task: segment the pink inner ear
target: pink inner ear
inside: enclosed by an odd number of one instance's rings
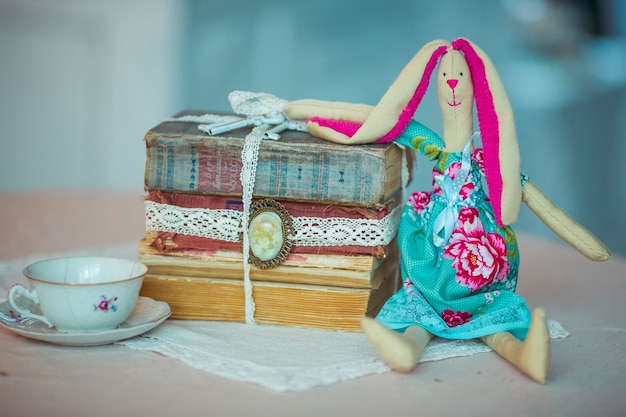
[[[384,143],[392,141],[399,137],[409,124],[415,113],[421,101],[429,86],[431,76],[437,64],[439,58],[448,51],[445,45],[437,48],[431,56],[425,68],[420,81],[412,97],[399,115],[397,123],[388,133],[376,141],[375,143]]]
[[[500,146],[499,127],[499,122],[492,94],[486,75],[484,63],[467,40],[463,39],[458,39],[452,42],[453,49],[463,51],[471,73],[477,112],[477,117],[483,145],[483,150],[486,179],[490,197],[498,225],[502,226],[502,196],[503,186],[500,167],[499,150]]]
[[[307,121],[316,123],[320,126],[329,128],[346,135],[346,136],[351,137],[358,131],[362,124],[356,122],[352,122],[339,120],[326,119],[318,117],[313,117]]]

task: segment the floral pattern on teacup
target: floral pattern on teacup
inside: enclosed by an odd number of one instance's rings
[[[106,295],[101,295],[101,299],[98,304],[94,304],[94,311],[113,312],[117,311],[117,306],[113,303],[118,300],[117,296],[110,297],[112,298],[107,298]]]

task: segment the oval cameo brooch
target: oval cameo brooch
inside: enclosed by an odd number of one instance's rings
[[[291,239],[295,234],[290,214],[283,205],[271,199],[262,199],[252,204],[250,208],[250,213],[248,226],[249,248],[250,246],[249,259],[250,263],[261,269],[267,269],[275,267],[281,264],[289,254],[293,244]],[[239,238],[243,245],[243,233],[240,233]]]

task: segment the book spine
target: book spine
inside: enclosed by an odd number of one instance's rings
[[[262,143],[259,153],[254,191],[254,196],[306,201],[326,201],[341,204],[368,206],[383,203],[390,190],[384,187],[400,188],[402,184],[388,184],[387,166],[401,167],[400,159],[396,164],[385,163],[385,152],[371,152],[357,146],[347,146],[340,151],[322,146],[273,146]],[[242,139],[208,137],[203,140],[187,140],[149,133],[146,137],[146,155],[145,186],[147,190],[155,190],[237,196],[241,196],[242,188],[240,181]]]
[[[151,248],[162,254],[174,254],[191,250],[206,251],[224,250],[241,252],[241,243],[187,235],[167,232],[159,232],[147,231],[145,239]],[[316,246],[294,245],[290,252],[294,254],[303,254],[342,255],[346,256],[369,255],[379,258],[385,257],[388,252],[388,246],[383,245],[369,246],[350,245],[338,246]]]

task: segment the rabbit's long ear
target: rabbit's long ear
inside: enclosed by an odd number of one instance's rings
[[[405,67],[352,138],[353,143],[386,142],[392,141],[401,134],[408,125],[428,88],[432,72],[437,65],[439,57],[446,52],[450,44],[442,40],[434,40],[423,46]]]
[[[460,38],[452,42],[453,48],[463,52],[470,69],[474,90],[479,128],[483,145],[486,180],[498,225],[507,225],[516,221],[519,212],[522,194],[520,175],[520,157],[512,109],[503,84],[489,57],[478,47],[466,39]]]

